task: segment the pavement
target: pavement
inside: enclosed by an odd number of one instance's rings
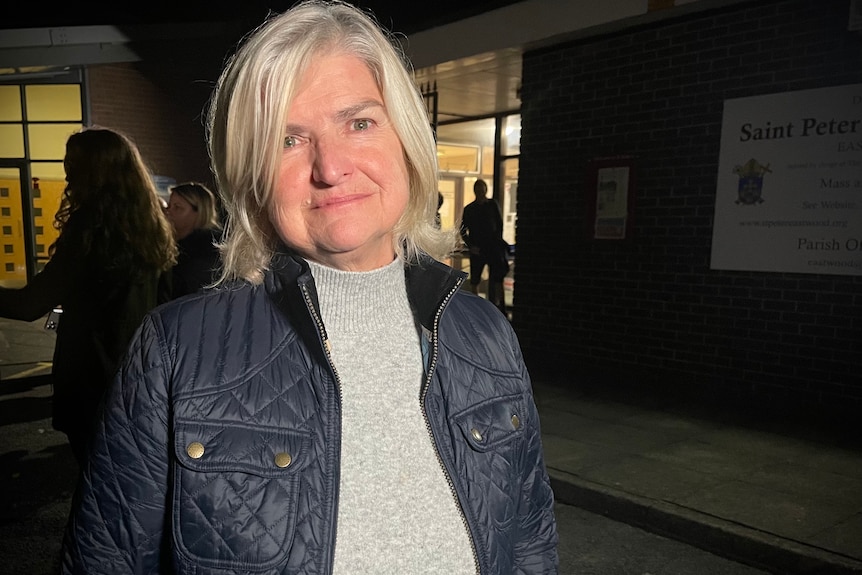
[[[859,422],[819,417],[797,411],[768,411],[664,394],[656,396],[636,387],[600,380],[581,381],[531,370],[543,434],[546,463],[558,501],[668,537],[774,574],[862,574],[862,435]],[[52,573],[76,470],[63,435],[50,429],[50,366],[54,333],[43,328],[45,320],[29,323],[0,319],[0,558],[0,573]],[[33,494],[52,489],[48,501]]]
[[[670,396],[647,396],[640,390],[594,382],[576,384],[566,378],[534,376],[534,388],[541,421],[546,462],[557,500],[705,549],[716,554],[775,574],[862,574],[862,435],[858,421],[819,417],[798,412],[784,413]]]

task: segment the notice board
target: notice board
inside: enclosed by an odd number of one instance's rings
[[[857,84],[725,100],[716,189],[711,258],[711,269],[851,275],[862,275],[862,84]]]

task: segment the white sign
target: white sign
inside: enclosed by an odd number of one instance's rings
[[[862,275],[862,84],[727,100],[724,105],[712,246],[711,269],[850,275]]]

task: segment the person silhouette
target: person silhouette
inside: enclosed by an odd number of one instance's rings
[[[508,246],[503,238],[503,220],[497,201],[487,198],[488,185],[483,179],[476,179],[473,188],[475,200],[464,207],[460,232],[469,254],[470,264],[470,288],[473,293],[477,293],[485,267],[488,267],[488,283],[487,298],[505,314],[506,310],[503,286],[504,279],[509,270],[509,265],[507,256]]]
[[[67,182],[54,223],[60,234],[49,250],[50,260],[23,288],[0,288],[0,317],[33,322],[58,307],[63,310],[58,324],[52,367],[53,399],[52,426],[66,434],[77,461],[83,467],[97,418],[98,407],[134,332],[146,312],[170,298],[162,276],[175,264],[177,249],[150,173],[134,143],[116,130],[92,127],[73,134],[67,139],[64,166]]]
[[[441,228],[442,224],[440,210],[444,202],[444,198],[443,194],[438,191],[437,211],[435,217],[435,224],[438,229]]]

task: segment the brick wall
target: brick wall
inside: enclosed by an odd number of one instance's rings
[[[91,123],[119,130],[128,136],[135,142],[153,173],[174,178],[178,181],[189,179],[208,178],[203,131],[199,123],[195,124],[189,111],[180,108],[165,90],[142,74],[136,64],[96,65],[88,69],[88,85],[90,93]]]
[[[764,405],[820,406],[862,412],[862,277],[709,270],[723,103],[725,99],[862,82],[862,32],[847,32],[849,0],[787,0],[750,2],[529,53],[524,56],[514,324],[532,372],[563,375],[574,385],[634,386],[657,393],[669,387],[701,398],[743,400]],[[587,239],[585,190],[588,160],[613,155],[635,155],[634,235],[627,241],[596,241]]]
[[[179,51],[175,45],[150,46],[139,62],[88,66],[87,72],[91,123],[120,130],[136,143],[153,173],[180,181],[195,180],[212,185],[205,142],[205,109],[226,51],[227,41],[217,37],[205,42],[198,39]]]

